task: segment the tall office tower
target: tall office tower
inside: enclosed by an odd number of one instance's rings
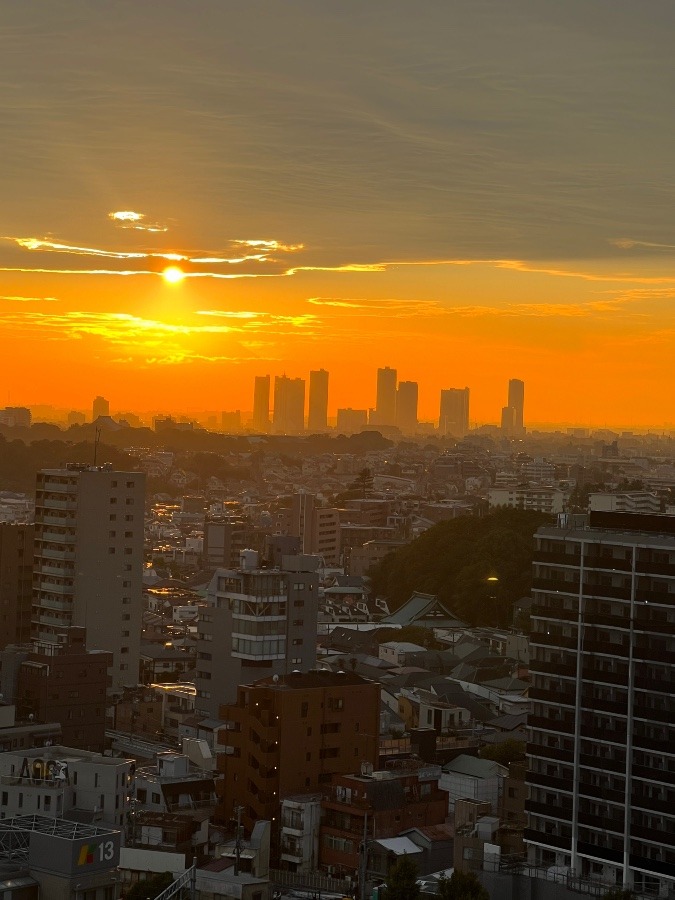
[[[440,391],[439,432],[444,435],[451,435],[455,437],[463,437],[469,432],[469,387],[463,389],[453,388]]]
[[[375,413],[376,419],[375,425],[388,426],[395,425],[396,421],[397,370],[387,367],[377,369],[377,388]]]
[[[49,652],[50,645],[67,643],[67,627],[73,625],[87,628],[87,649],[108,651],[113,654],[111,685],[114,690],[138,683],[142,601],[142,574],[144,562],[144,507],[145,473],[115,471],[108,465],[97,467],[70,463],[65,469],[43,469],[37,474],[33,587],[33,637],[41,652]]]
[[[270,420],[270,375],[264,376],[256,376],[254,384],[253,425],[253,430],[257,432],[264,433],[269,430]]]
[[[524,399],[525,385],[523,381],[518,379],[510,379],[508,387],[508,406],[514,410],[514,432],[516,436],[520,436],[525,433],[524,420]]]
[[[101,396],[97,396],[93,401],[92,412],[92,421],[96,421],[97,418],[109,416],[110,412],[109,407],[109,401],[105,398]]]
[[[275,431],[282,433],[302,433],[304,429],[305,383],[304,379],[298,378],[293,379],[285,376],[275,376],[274,389],[274,405],[273,420]]]
[[[417,430],[418,418],[418,383],[410,381],[399,382],[396,398],[396,426],[405,434],[412,434]]]
[[[24,644],[30,640],[31,622],[33,546],[34,526],[25,524],[0,524],[0,650],[10,644]]]
[[[301,556],[283,557],[283,568],[258,568],[258,557],[254,551],[242,551],[242,568],[236,570],[218,569],[208,588],[205,607],[200,608],[197,634],[196,712],[217,718],[220,705],[235,701],[238,685],[262,677],[285,674],[297,669],[309,670],[315,666],[319,583],[316,558]]]
[[[575,876],[628,887],[640,895],[673,897],[675,877],[675,517],[591,511],[590,516],[562,516],[557,527],[547,526],[537,530],[534,563],[530,673],[532,677],[528,783],[529,787],[527,843],[530,861],[538,865],[568,867]]]
[[[327,431],[328,393],[329,373],[323,369],[310,372],[309,389],[308,429],[311,431]]]

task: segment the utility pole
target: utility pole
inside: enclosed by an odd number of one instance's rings
[[[242,805],[235,807],[236,819],[235,856],[234,875],[238,877],[240,866],[241,842],[241,816],[243,809]]]
[[[359,900],[365,900],[365,894],[367,867],[367,821],[368,817],[366,812],[364,816],[364,825],[362,842],[360,848],[359,873]]]

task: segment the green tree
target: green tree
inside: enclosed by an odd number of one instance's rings
[[[635,895],[633,891],[627,888],[620,887],[612,887],[603,894],[602,900],[635,900]]]
[[[142,881],[137,882],[124,896],[126,900],[152,900],[170,885],[174,879],[171,873],[168,872],[156,875]]]
[[[371,470],[366,467],[359,472],[354,482],[350,485],[350,489],[356,492],[360,497],[365,498],[372,492],[373,486],[373,475]]]
[[[488,745],[480,749],[480,757],[484,759],[492,760],[502,765],[508,766],[512,762],[525,759],[525,743],[517,740],[510,739],[501,743],[492,745]]]
[[[440,876],[437,895],[440,900],[490,900],[490,895],[480,882],[474,873],[455,870],[449,879],[444,873]]]
[[[530,593],[534,543],[533,536],[538,527],[551,522],[550,516],[530,510],[499,509],[481,518],[469,516],[439,523],[426,531],[419,538],[389,554],[370,570],[373,593],[387,600],[392,611],[396,611],[416,591],[434,594],[460,618],[473,625],[494,625],[511,622],[514,602]]]
[[[418,873],[418,867],[410,856],[403,854],[389,869],[385,896],[386,900],[418,900],[420,893],[420,887],[417,883]]]

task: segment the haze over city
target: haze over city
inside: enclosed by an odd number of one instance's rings
[[[362,4],[182,2],[97,4],[31,1],[4,5],[0,13],[1,132],[3,154],[0,260],[0,332],[3,342],[3,403],[89,409],[93,395],[104,394],[118,410],[252,409],[255,375],[303,377],[322,367],[330,372],[329,417],[342,407],[374,408],[376,369],[386,366],[419,385],[419,419],[438,420],[440,389],[471,386],[472,421],[498,423],[510,377],[526,381],[529,422],[672,428],[674,325],[672,203],[673,5],[602,2],[427,3],[422,10],[400,0]]]

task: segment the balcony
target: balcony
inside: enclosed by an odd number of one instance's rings
[[[71,619],[69,616],[60,617],[55,615],[51,615],[41,610],[38,615],[32,615],[31,622],[36,625],[52,625],[63,628],[70,626],[72,624]]]
[[[533,578],[532,583],[532,588],[539,590],[546,591],[550,593],[561,593],[570,594],[577,597],[579,593],[579,581],[566,581],[562,579],[550,578]]]
[[[554,675],[572,678],[576,678],[577,669],[576,664],[568,664],[556,662],[550,662],[534,658],[530,662],[529,669],[531,674],[536,673],[540,673],[546,675]],[[533,698],[532,690],[529,698]]]
[[[637,560],[635,568],[635,572],[642,574],[662,575],[674,577],[675,575],[675,564],[671,564],[660,562],[652,562],[641,560]]]
[[[602,772],[610,771],[619,774],[625,774],[626,763],[624,759],[617,759],[606,757],[595,756],[581,753],[580,756],[580,763],[582,767],[590,770]]]
[[[40,590],[50,593],[65,595],[72,595],[74,591],[73,585],[57,584],[46,581],[40,581],[38,585]]]
[[[73,549],[56,550],[50,547],[44,547],[40,550],[38,550],[36,555],[44,559],[65,560],[75,560],[75,553]],[[63,542],[63,537],[60,541]]]
[[[525,800],[525,811],[531,814],[539,815],[545,817],[559,819],[566,821],[571,821],[572,817],[572,806],[571,801],[562,805],[538,802],[531,800]]]
[[[616,557],[609,554],[587,554],[584,560],[584,569],[596,569],[613,571],[616,570],[628,572],[632,571],[632,560]]]
[[[552,747],[541,744],[537,744],[530,742],[526,744],[526,754],[535,757],[549,759],[558,762],[571,764],[573,761],[573,750],[565,750],[558,747]]]
[[[74,515],[65,513],[62,515],[50,515],[49,513],[45,513],[39,517],[39,522],[45,525],[50,525],[65,526],[73,522],[75,518]]]
[[[526,843],[533,843],[542,846],[565,851],[569,853],[571,846],[571,838],[550,834],[546,834],[542,832],[527,828],[524,832],[523,836]]]
[[[578,614],[576,610],[570,609],[565,609],[561,607],[557,607],[541,604],[533,605],[531,612],[531,617],[549,619],[556,621],[563,620],[576,622],[578,619]]]
[[[51,598],[41,598],[38,603],[33,606],[33,619],[39,614],[38,610],[51,609],[69,613],[72,612],[72,601],[64,599],[63,600],[49,597]]]
[[[612,585],[607,585],[589,582],[585,582],[583,588],[584,596],[591,597],[618,599],[628,601],[631,599],[631,592],[630,587],[620,587]]]
[[[543,632],[532,632],[530,636],[530,644],[543,646],[576,650],[577,645],[577,641],[576,637]]]
[[[41,507],[45,509],[68,510],[76,511],[77,507],[77,502],[73,500],[64,500],[44,497],[44,498],[36,501],[36,509]]]
[[[548,551],[539,549],[535,551],[534,563],[548,564],[565,565],[578,567],[580,562],[580,553],[569,553],[558,551]]]
[[[572,794],[573,789],[572,778],[567,779],[563,779],[541,773],[533,772],[528,772],[527,777],[527,783],[533,785],[546,788],[551,788],[557,791],[561,791]]]

